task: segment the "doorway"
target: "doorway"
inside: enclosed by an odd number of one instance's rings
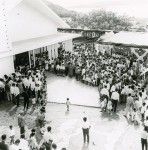
[[[15,68],[22,66],[23,67],[24,66],[28,66],[29,64],[29,52],[23,52],[25,53],[16,54],[14,57],[14,64]]]

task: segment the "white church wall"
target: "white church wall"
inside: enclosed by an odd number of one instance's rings
[[[0,77],[3,77],[4,74],[8,74],[8,75],[14,72],[14,65],[13,56],[8,56],[10,57],[5,57],[0,59]]]
[[[8,52],[12,50],[12,49],[11,45],[9,41],[11,39],[9,39],[8,24],[8,18],[6,10],[6,5],[4,0],[1,0],[0,3],[0,53]]]
[[[0,77],[3,77],[5,73],[6,74],[10,74],[14,72],[14,65],[13,56],[4,57],[7,55],[9,55],[10,52],[11,54],[12,48],[12,47],[9,35],[9,31],[8,28],[9,30],[8,21],[8,15],[6,9],[6,4],[4,0],[0,0]]]
[[[30,6],[27,2],[23,1],[22,2],[9,12],[9,21],[10,33],[12,42],[17,41],[40,37],[48,35],[56,34],[57,32],[57,27],[52,20],[34,8]]]

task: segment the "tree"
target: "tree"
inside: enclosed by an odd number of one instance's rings
[[[88,14],[79,13],[74,11],[70,11],[58,5],[53,4],[48,1],[44,0],[45,2],[48,6],[49,7],[61,17],[64,18],[71,18],[71,22],[67,22],[71,27],[72,28],[79,28],[77,27],[93,29],[112,30],[118,31],[123,30],[128,31],[132,26],[131,19],[125,16],[119,16],[116,14],[115,13],[103,10],[99,10],[93,11]]]
[[[87,27],[87,28],[91,29],[95,29],[112,30],[118,31],[123,30],[127,31],[132,27],[132,23],[130,22],[130,18],[129,18],[125,16],[118,16],[114,13],[113,12],[109,12],[102,10],[98,11],[94,11],[88,14],[79,14],[72,16],[72,21],[70,22],[70,26],[73,28],[78,28],[76,27],[81,26],[83,28]]]

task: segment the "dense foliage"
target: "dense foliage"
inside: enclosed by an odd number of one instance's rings
[[[96,29],[113,30],[120,31],[118,30],[123,30],[127,31],[132,27],[132,23],[130,22],[130,18],[129,18],[125,16],[119,16],[112,12],[105,11],[103,10],[93,11],[88,14],[79,13],[74,11],[70,11],[62,7],[46,1],[47,5],[55,12],[61,17],[64,18],[70,18],[70,21],[66,22],[73,28],[81,28]]]
[[[77,28],[79,25],[81,28],[85,28],[86,27],[90,29],[96,29],[117,30],[115,31],[123,30],[127,31],[132,27],[132,23],[130,22],[130,18],[123,16],[118,16],[114,13],[113,12],[109,12],[102,10],[98,11],[94,11],[88,14],[78,14],[74,16],[72,16],[72,21],[68,23],[70,24],[72,28]]]

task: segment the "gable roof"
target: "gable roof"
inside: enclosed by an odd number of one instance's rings
[[[129,32],[121,31],[121,32],[114,34],[112,33],[111,35],[110,33],[105,35],[106,36],[103,36],[97,41],[100,42],[108,44],[118,44],[127,46],[136,47],[143,47],[148,48],[148,33],[146,32]]]
[[[7,12],[10,13],[17,5],[23,1],[27,2],[30,5],[36,9],[40,12],[47,16],[48,17],[49,17],[59,26],[57,27],[66,28],[70,28],[70,26],[65,22],[54,12],[41,0],[4,0]]]

